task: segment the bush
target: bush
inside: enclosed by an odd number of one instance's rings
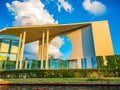
[[[101,69],[100,75],[99,73],[98,75],[98,70],[96,69],[66,69],[50,70],[43,70],[38,69],[34,70],[6,70],[0,71],[0,78],[22,78],[26,75],[27,78],[97,78],[99,74],[102,78],[103,76],[106,77],[113,77],[118,76],[119,78],[120,74],[120,69]],[[117,71],[117,76],[116,74]]]

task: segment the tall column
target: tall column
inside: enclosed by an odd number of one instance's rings
[[[21,42],[22,38],[22,33],[20,33],[19,42],[18,51],[17,52],[16,65],[16,69],[18,69],[18,62],[20,55]]]
[[[46,69],[48,69],[48,52],[49,40],[49,30],[47,30],[46,43]]]
[[[44,60],[46,60],[46,39],[45,37],[44,49]]]
[[[40,38],[38,48],[38,60],[41,60],[42,48],[42,42]]]
[[[20,60],[20,69],[22,69],[22,63],[24,50],[25,39],[26,37],[26,33],[27,32],[23,31],[23,34],[21,47]]]
[[[44,55],[44,48],[45,36],[45,32],[43,30],[42,35],[42,46],[41,59],[41,69],[43,69],[43,65]]]

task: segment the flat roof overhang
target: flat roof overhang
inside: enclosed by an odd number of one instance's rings
[[[10,27],[5,28],[1,30],[0,29],[0,34],[6,34],[10,35],[17,36],[19,37],[20,33],[24,31],[26,31],[26,38],[25,43],[28,43],[39,40],[42,38],[42,31],[45,30],[49,30],[50,32],[50,36],[60,35],[60,34],[75,30],[75,29],[84,27],[89,25],[92,23],[88,22],[90,23],[82,23],[68,24],[53,24],[43,25],[29,26],[24,26]]]

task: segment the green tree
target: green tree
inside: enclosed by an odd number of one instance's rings
[[[114,55],[109,55],[111,56],[106,56],[107,64],[107,68],[114,68],[115,70],[116,66],[116,60],[114,59],[116,59]]]
[[[120,69],[120,55],[115,55],[115,57],[116,69]]]
[[[96,57],[97,61],[97,67],[101,68],[105,68],[103,57],[104,56],[98,56]]]

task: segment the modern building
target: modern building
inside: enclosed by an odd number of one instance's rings
[[[72,52],[70,56],[69,60],[75,60],[75,63],[77,63],[77,66],[72,65],[74,66],[72,67],[83,68],[95,68],[96,66],[96,56],[101,56],[114,55],[114,52],[111,37],[108,22],[107,20],[102,20],[104,21],[85,22],[81,23],[67,24],[55,24],[31,26],[27,26],[9,27],[5,28],[1,30],[0,29],[0,34],[6,34],[16,36],[20,37],[19,38],[19,44],[17,50],[16,65],[16,69],[18,69],[18,65],[18,61],[20,61],[20,66],[19,68],[22,69],[22,64],[24,48],[24,44],[26,44],[35,41],[39,41],[38,59],[41,61],[41,67],[39,68],[43,68],[43,61],[46,60],[45,68],[48,69],[48,46],[50,41],[57,36],[61,35],[65,35],[71,40],[72,46]],[[6,47],[6,45],[2,46],[5,47]]]
[[[12,63],[15,63],[17,55],[17,52],[19,41],[18,39],[15,39],[2,37],[0,39],[0,69],[3,69],[14,68],[14,65]],[[11,68],[10,65],[7,64],[9,63],[11,64]],[[14,61],[12,62],[10,63],[10,61]]]

